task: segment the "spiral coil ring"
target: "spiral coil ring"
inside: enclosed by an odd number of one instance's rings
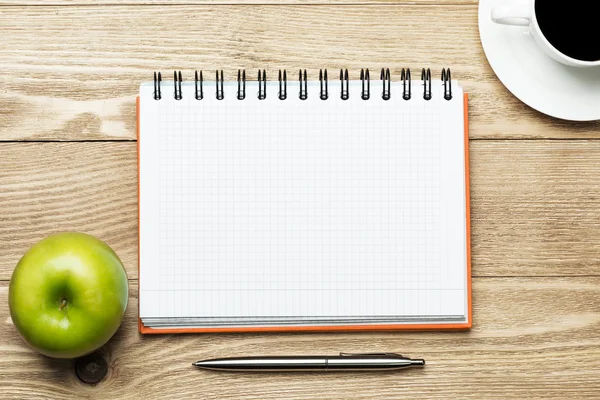
[[[421,78],[422,79],[424,88],[423,97],[426,101],[431,100],[432,96],[431,89],[431,73],[430,69],[424,70],[426,69],[422,69]]]
[[[287,74],[285,69],[283,72],[283,79],[282,76],[282,72],[280,69],[278,78],[279,82],[279,87],[278,98],[281,100],[285,100],[287,97]]]
[[[442,82],[443,80],[444,88],[444,99],[447,100],[451,100],[452,98],[452,93],[451,72],[449,68],[447,69],[443,68],[445,69],[442,69],[441,78]]]
[[[237,99],[240,100],[244,100],[246,96],[246,75],[245,70],[238,70],[237,79]]]
[[[382,67],[381,72],[381,78],[383,86],[382,93],[382,99],[386,101],[390,99],[391,97],[391,80],[390,71],[389,69],[385,69],[385,71]]]
[[[328,98],[328,84],[327,73],[327,69],[325,69],[323,73],[323,70],[320,70],[319,74],[320,88],[320,96],[319,96],[321,100],[327,100]]]
[[[159,72],[154,72],[154,87],[153,98],[156,100],[160,100],[162,97],[161,92],[161,88],[160,86],[162,78],[161,77],[161,73]]]
[[[182,81],[182,75],[180,70],[179,73],[175,72],[174,73],[174,99],[177,100],[181,100],[182,98],[182,87],[181,89]]]
[[[361,98],[364,100],[368,100],[370,97],[370,81],[369,70],[367,67],[366,71],[362,69],[361,70],[360,78],[361,82]],[[366,81],[366,86],[365,84]]]
[[[403,67],[401,74],[401,79],[403,83],[403,93],[402,98],[405,100],[410,100],[412,95],[411,90],[411,73],[410,69],[406,69],[406,71]]]
[[[342,71],[340,68],[340,77],[341,89],[340,96],[342,100],[348,100],[349,98],[349,79],[348,70]]]
[[[224,95],[223,82],[224,82],[223,75],[223,70],[220,71],[220,79],[219,76],[219,72],[217,69],[216,74],[216,82],[215,80],[216,86],[216,99],[218,100],[222,100],[224,99]]]
[[[257,96],[259,100],[263,100],[266,99],[267,94],[266,87],[266,71],[264,70],[262,71],[262,75],[260,70],[258,70],[258,77],[259,89],[258,96]]]
[[[304,70],[304,74],[302,77],[302,70],[300,70],[299,73],[299,87],[300,85],[299,98],[301,100],[305,100],[308,98],[307,87],[307,74],[306,70]]]
[[[201,70],[199,74],[198,75],[198,71],[195,71],[195,99],[197,100],[201,100],[204,98],[203,89],[203,75]]]

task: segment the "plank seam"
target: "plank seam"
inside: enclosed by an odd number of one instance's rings
[[[450,6],[455,7],[459,6],[464,7],[472,7],[478,5],[475,3],[463,3],[459,2],[453,3],[432,3],[410,2],[399,3],[395,2],[383,1],[385,2],[361,2],[323,3],[319,2],[303,3],[282,2],[272,3],[248,3],[223,2],[187,3],[113,3],[109,2],[105,3],[55,3],[33,4],[20,4],[0,3],[0,7],[7,8],[50,7],[103,7],[108,6],[131,7],[170,7],[193,6],[242,6],[246,7],[259,6],[298,6],[302,7],[307,6],[325,6],[329,7],[334,6],[392,6],[407,7],[424,6],[443,7]]]

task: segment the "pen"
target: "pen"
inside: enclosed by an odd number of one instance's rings
[[[422,367],[426,364],[424,359],[411,359],[395,353],[365,353],[361,354],[341,353],[337,356],[284,356],[250,357],[222,358],[199,361],[191,365],[204,369],[220,371],[249,372],[303,372],[319,371],[323,372],[336,371],[386,371],[403,369],[411,367]]]

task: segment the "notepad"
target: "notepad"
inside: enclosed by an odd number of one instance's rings
[[[383,79],[307,79],[241,81],[210,81],[206,72],[203,80],[146,82],[140,86],[138,105],[139,206],[139,326],[142,333],[226,331],[345,330],[378,329],[445,329],[468,328],[471,324],[469,230],[468,148],[466,95],[456,81],[393,79],[386,89]]]

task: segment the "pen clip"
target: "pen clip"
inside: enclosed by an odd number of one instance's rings
[[[346,357],[356,356],[360,357],[361,356],[387,356],[400,357],[404,357],[400,354],[388,352],[372,353],[351,353],[339,352],[340,356],[348,356]]]

